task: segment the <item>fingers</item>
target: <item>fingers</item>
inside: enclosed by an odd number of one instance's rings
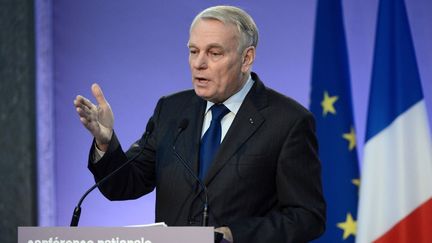
[[[84,107],[86,107],[91,110],[97,108],[91,101],[84,97],[80,95],[78,95],[74,101],[74,103],[75,107],[84,109]]]
[[[107,105],[107,102],[101,89],[99,85],[95,83],[94,83],[91,88],[93,95],[96,99],[99,105],[103,106]]]
[[[79,107],[77,108],[77,112],[79,116],[80,122],[94,135],[96,131],[100,130],[99,129],[99,124],[97,121],[97,115],[96,115],[93,113],[86,107],[82,109],[83,108]]]
[[[91,116],[92,111],[91,110],[91,109],[84,105],[78,105],[77,107],[76,105],[76,110],[80,117],[86,117]]]
[[[90,101],[84,97],[79,95],[78,95],[74,101],[74,105],[78,114],[80,116],[80,120],[88,129],[89,127],[88,126],[97,121],[97,107]]]

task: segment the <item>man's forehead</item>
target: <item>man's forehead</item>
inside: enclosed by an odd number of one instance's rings
[[[204,43],[208,46],[215,46],[213,47],[221,46],[226,42],[232,42],[232,39],[238,39],[238,34],[236,29],[233,24],[227,24],[221,21],[214,19],[202,19],[197,21],[193,27],[192,27],[190,32],[188,46],[195,46]]]
[[[238,32],[238,31],[235,24],[227,22],[222,21],[214,18],[201,18],[203,19],[199,19],[194,23],[193,24],[190,29],[190,35],[195,29],[196,31],[197,26],[201,26],[203,25],[207,26],[212,25],[210,26],[216,27],[223,30],[229,31],[233,31]]]

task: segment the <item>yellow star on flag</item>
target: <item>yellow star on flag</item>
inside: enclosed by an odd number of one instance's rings
[[[344,133],[342,137],[348,141],[349,143],[349,149],[350,151],[353,150],[353,149],[356,145],[356,135],[354,130],[352,126],[350,132],[351,133]]]
[[[324,98],[322,102],[321,101],[321,105],[323,109],[323,116],[325,116],[328,114],[326,113],[336,114],[336,111],[334,107],[334,103],[338,100],[338,96],[329,96],[328,92],[326,90],[324,93]]]
[[[359,185],[360,187],[360,179],[352,179],[352,181],[351,181],[354,185],[358,187]]]
[[[356,221],[354,220],[353,219],[351,214],[349,213],[348,212],[345,222],[338,223],[337,226],[339,228],[343,230],[344,231],[343,236],[343,240],[347,239],[350,235],[356,236]]]

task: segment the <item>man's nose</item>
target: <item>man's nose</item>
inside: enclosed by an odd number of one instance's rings
[[[206,69],[207,67],[207,62],[208,64],[207,56],[203,53],[201,53],[195,57],[192,64],[195,69]]]

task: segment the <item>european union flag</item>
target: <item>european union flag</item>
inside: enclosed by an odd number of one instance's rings
[[[344,31],[341,2],[337,0],[319,0],[316,18],[312,75],[312,86],[310,110],[314,113],[316,119],[317,133],[320,149],[320,156],[323,169],[322,173],[324,194],[327,202],[327,222],[325,234],[315,242],[355,242],[359,179],[358,158],[356,148],[356,136],[353,118],[350,84],[350,78],[346,42]]]

